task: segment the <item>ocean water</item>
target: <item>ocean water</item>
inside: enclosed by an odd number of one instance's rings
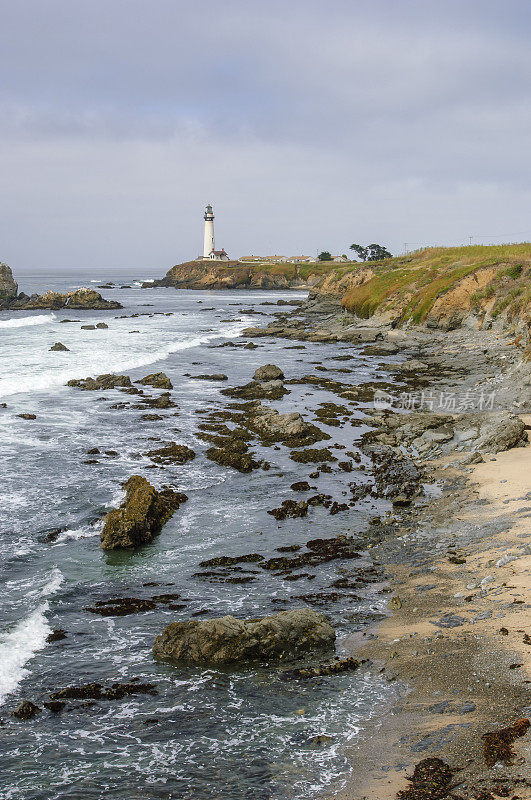
[[[255,616],[308,604],[296,596],[325,591],[353,562],[335,561],[317,568],[315,578],[289,582],[258,569],[249,584],[212,583],[194,576],[202,559],[255,552],[271,557],[278,547],[345,533],[359,537],[360,566],[371,565],[362,540],[370,517],[386,508],[372,499],[331,517],[325,508],[312,508],[307,518],[278,522],[266,512],[291,496],[290,483],[307,478],[313,467],[291,462],[288,449],[253,448],[273,466],[244,476],[205,459],[206,446],[195,437],[201,412],[226,406],[219,388],[246,383],[260,364],[278,363],[289,379],[311,374],[321,363],[331,370],[323,375],[354,384],[388,377],[380,365],[351,346],[306,344],[304,349],[290,349],[294,343],[271,338],[256,340],[257,350],[219,346],[237,340],[242,328],[267,322],[278,308],[262,304],[305,294],[256,291],[198,292],[140,288],[140,275],[104,277],[131,288],[101,290],[104,296],[121,301],[124,311],[0,312],[0,404],[0,451],[2,455],[2,496],[0,504],[0,573],[2,584],[0,623],[0,794],[8,800],[90,800],[105,797],[241,800],[303,800],[340,787],[350,774],[345,749],[364,734],[364,726],[389,703],[393,691],[384,680],[364,669],[314,682],[281,681],[277,668],[219,669],[178,668],[155,662],[150,654],[154,639],[167,623],[190,618],[193,614]],[[102,516],[123,498],[121,484],[132,474],[144,474],[155,486],[172,485],[190,496],[152,544],[137,551],[105,554],[98,545]],[[175,408],[159,412],[163,421],[141,421],[138,408],[112,409],[113,404],[137,400],[118,391],[84,392],[64,386],[69,379],[110,372],[127,373],[133,380],[162,370],[173,380]],[[51,692],[72,684],[124,682],[134,678],[156,684],[158,694],[132,696],[53,714],[45,709],[31,721],[19,722],[10,713],[24,697],[41,706]],[[147,597],[162,592],[180,593],[183,610],[166,608],[122,617],[99,617],[85,608],[113,596]],[[385,596],[369,585],[355,602],[346,598],[319,608],[332,617],[340,637],[361,627],[360,619],[383,610]],[[281,411],[299,410],[312,421],[315,402],[344,402],[303,384],[289,386],[291,393],[272,405]],[[155,469],[144,452],[169,440],[187,444],[198,456],[186,465]],[[29,292],[99,284],[98,276],[88,274],[74,277],[55,275],[20,278],[20,289]],[[317,424],[351,450],[367,427],[356,422],[362,411],[351,406],[352,422],[339,428]],[[366,475],[334,471],[318,480],[318,489],[344,501],[346,481],[366,480]],[[194,380],[194,373],[227,373],[225,384]],[[92,447],[118,454],[98,457],[99,464],[84,464]],[[47,634],[60,627],[68,633],[63,641],[47,642]],[[105,321],[109,329],[82,330],[80,326]],[[64,342],[70,352],[49,352],[55,341]],[[47,531],[61,529],[53,542],[45,542]],[[330,360],[342,353],[355,357],[345,362]],[[36,420],[23,420],[19,413],[36,413]],[[313,737],[327,736],[316,748]],[[348,366],[348,375],[333,371]]]

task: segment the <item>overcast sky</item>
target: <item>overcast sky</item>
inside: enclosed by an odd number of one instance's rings
[[[351,242],[385,244],[395,253],[421,245],[463,243],[472,235],[478,243],[530,240],[531,4],[527,0],[120,0],[3,0],[0,7],[0,258],[16,271],[109,267],[143,269],[158,275],[175,263],[195,257],[201,251],[204,204],[214,204],[217,243],[235,257],[245,254],[345,252]]]

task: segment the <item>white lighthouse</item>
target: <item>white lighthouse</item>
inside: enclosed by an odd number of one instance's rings
[[[227,261],[230,259],[224,249],[217,251],[215,249],[214,226],[214,215],[212,205],[208,203],[204,215],[204,235],[203,258],[205,260]]]

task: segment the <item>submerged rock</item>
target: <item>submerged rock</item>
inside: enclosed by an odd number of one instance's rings
[[[113,510],[106,515],[103,529],[101,533],[101,547],[106,550],[119,549],[130,549],[151,541],[173,514],[180,504],[187,500],[187,496],[170,489],[166,489],[159,492],[144,478],[133,474],[124,485],[126,492],[126,497],[120,508]]]
[[[196,620],[170,624],[155,640],[153,651],[155,658],[177,662],[208,663],[218,664],[295,658],[303,654],[332,649],[335,639],[335,631],[327,617],[320,613],[306,609],[296,609],[261,618],[249,620],[240,620],[230,616],[201,621]]]
[[[79,686],[70,686],[57,691],[50,696],[50,700],[63,700],[67,699],[82,700],[88,699],[97,700],[110,700],[121,699],[129,695],[140,694],[149,694],[153,695],[157,694],[156,685],[147,683],[145,684],[138,682],[138,679],[133,679],[129,682],[123,683],[114,683],[108,688],[99,683],[87,684]]]
[[[53,629],[51,633],[47,635],[46,641],[49,643],[66,639],[67,637],[66,631],[62,629]]]
[[[224,381],[228,380],[228,375],[221,373],[215,373],[211,374],[199,374],[190,377],[195,380],[205,380],[220,381]]]

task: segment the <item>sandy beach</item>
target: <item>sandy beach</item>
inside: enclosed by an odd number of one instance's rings
[[[390,679],[404,685],[401,702],[375,723],[371,735],[351,755],[356,783],[337,796],[343,800],[389,800],[408,785],[406,778],[420,758],[435,755],[453,765],[456,796],[462,791],[484,793],[464,796],[500,796],[531,797],[525,765],[531,754],[530,736],[515,740],[517,756],[512,767],[497,763],[494,769],[486,769],[481,736],[488,731],[509,725],[528,714],[531,644],[527,632],[529,625],[530,579],[529,523],[531,508],[531,445],[490,456],[472,468],[446,469],[444,464],[434,464],[435,476],[458,485],[424,508],[415,519],[415,532],[404,533],[394,544],[386,543],[381,554],[390,578],[392,615],[352,645],[351,652],[380,664]],[[423,548],[429,567],[412,569],[412,563],[390,564],[390,551],[413,538]],[[529,426],[530,415],[521,418]]]

